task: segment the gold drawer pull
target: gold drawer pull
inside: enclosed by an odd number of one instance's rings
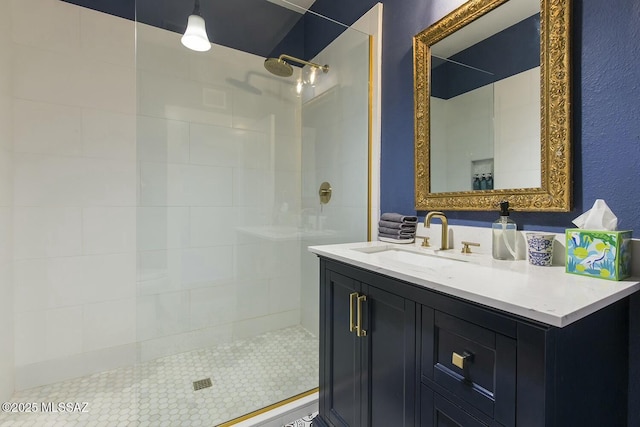
[[[362,328],[362,302],[365,302],[367,299],[365,295],[362,295],[357,298],[357,318],[356,333],[358,337],[364,337],[368,334],[366,330]]]
[[[452,353],[452,364],[457,367],[461,369],[465,370],[465,362],[467,361],[471,362],[473,359],[473,354],[466,351],[464,351],[462,355],[459,354],[455,352]]]
[[[353,310],[354,302],[354,298],[357,298],[359,294],[356,292],[350,294],[350,303],[349,301],[350,307],[349,315],[350,327],[350,332],[353,332],[357,328],[355,324],[354,323],[354,315]]]

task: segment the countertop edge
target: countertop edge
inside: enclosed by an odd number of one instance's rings
[[[410,274],[365,262],[335,253],[320,246],[309,246],[308,250],[317,255],[338,261],[401,280],[419,286],[454,297],[485,306],[527,319],[552,326],[562,328],[587,316],[634,293],[640,289],[640,282],[636,282],[612,294],[594,301],[568,313],[555,314],[538,310],[528,307],[470,292],[431,280],[416,277]],[[602,280],[589,278],[588,280]]]

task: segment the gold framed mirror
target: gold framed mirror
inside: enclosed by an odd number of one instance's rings
[[[507,200],[515,211],[570,212],[572,203],[570,0],[533,0],[535,4],[524,7],[521,4],[530,0],[470,0],[414,37],[415,210],[496,210],[500,201]],[[539,62],[538,71],[524,64],[509,65],[503,72],[504,62],[496,52],[504,52],[503,57],[520,57],[520,53]],[[502,37],[507,43],[519,38],[529,41],[515,47],[493,46],[490,50],[478,54],[477,45],[490,45]],[[531,43],[531,36],[513,37],[509,32],[526,25],[530,34],[533,25],[539,42]],[[536,7],[535,15],[504,18],[511,13],[509,9]],[[533,87],[525,90],[520,84],[525,78]],[[522,100],[519,94],[533,93],[529,100]],[[475,56],[482,59],[479,65],[467,58]],[[476,116],[489,117],[483,123]],[[454,116],[442,116],[454,111]],[[539,51],[532,51],[539,44]]]

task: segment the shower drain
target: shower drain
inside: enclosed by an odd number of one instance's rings
[[[202,389],[207,388],[212,386],[212,382],[210,378],[205,378],[207,379],[197,380],[199,381],[194,381],[193,384],[194,391],[197,391]]]

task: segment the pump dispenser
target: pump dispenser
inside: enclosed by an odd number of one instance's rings
[[[503,260],[516,260],[516,238],[517,228],[516,224],[509,216],[509,201],[502,201],[500,204],[500,217],[492,225],[492,254],[494,259]]]

